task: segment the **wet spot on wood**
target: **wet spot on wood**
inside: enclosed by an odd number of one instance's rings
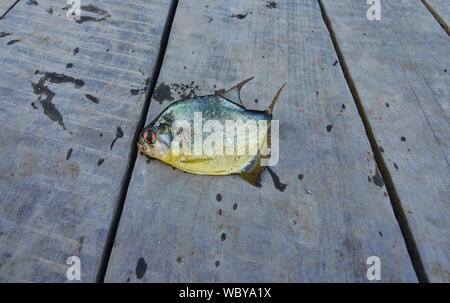
[[[218,267],[220,266],[220,261],[218,260],[215,261],[215,266]]]
[[[222,241],[225,241],[226,239],[226,233],[222,233],[221,238]]]
[[[90,16],[80,16],[80,20],[76,20],[76,23],[81,24],[85,22],[100,22],[105,20],[111,16],[109,14],[103,17],[99,18],[98,18]]]
[[[383,237],[383,235],[381,231],[378,232],[381,237]]]
[[[195,97],[197,96],[197,91],[199,90],[199,86],[195,84],[195,81],[191,81],[189,84],[177,83],[171,83],[170,87],[175,90],[176,93],[183,99]]]
[[[67,152],[66,156],[66,160],[69,160],[71,156],[73,149],[74,148],[70,148]]]
[[[402,143],[403,142],[407,141],[406,140],[406,139],[403,135],[401,138]]]
[[[141,91],[138,89],[130,89],[131,96],[132,95],[136,95]]]
[[[106,10],[98,8],[97,6],[90,4],[89,5],[83,6],[81,6],[81,9],[88,12],[94,13],[100,15],[106,15],[108,12]]]
[[[247,17],[248,13],[244,14],[233,14],[230,16],[238,19],[243,19]]]
[[[344,103],[343,105],[342,103],[342,109],[344,110],[346,108]]]
[[[333,126],[330,124],[331,125],[327,125],[326,128],[327,132],[331,132]]]
[[[144,259],[145,258],[140,257],[138,260],[135,271],[136,276],[138,279],[142,279],[142,278],[145,274],[147,269],[147,265]]]
[[[277,3],[275,2],[266,1],[266,7],[272,9],[277,8]]]
[[[221,95],[225,93],[227,91],[224,89],[218,89],[214,91],[214,94],[217,95]]]
[[[21,39],[14,39],[16,40],[11,40],[6,44],[8,45],[12,45],[16,43],[21,41]]]
[[[97,165],[98,166],[102,165],[104,162],[105,161],[104,158],[102,158],[98,160]]]
[[[10,33],[4,32],[0,32],[0,38],[1,38],[11,35]]]
[[[254,102],[257,103],[260,101],[257,99],[255,99]]]
[[[101,133],[100,132],[99,137],[103,137],[103,133]]]
[[[161,104],[165,101],[172,101],[174,100],[172,96],[170,86],[165,84],[163,81],[155,90],[153,94],[153,98]]]
[[[99,102],[98,98],[95,97],[89,94],[85,94],[86,98],[92,102],[98,104]]]
[[[390,107],[389,103],[386,102],[385,105],[388,109]]]
[[[304,176],[303,174],[299,174],[298,177],[299,180],[302,180]]]
[[[236,210],[238,206],[238,203],[234,203],[233,206],[233,210]]]
[[[73,52],[73,55],[75,55],[79,52],[79,48],[77,47],[75,48],[74,48],[72,52]]]
[[[384,183],[380,173],[378,169],[379,168],[375,168],[376,171],[374,176],[372,176],[372,181],[373,179],[374,184],[380,187],[383,187]]]
[[[216,196],[216,199],[219,203],[222,199],[222,196],[219,192]]]
[[[276,189],[282,192],[286,189],[287,185],[288,184],[281,183],[279,178],[277,174],[269,167],[267,167],[268,170],[270,174],[274,185]]]
[[[83,80],[67,76],[63,74],[45,72],[43,73],[36,69],[35,75],[40,74],[45,74],[39,79],[38,83],[32,83],[32,87],[35,95],[38,95],[38,100],[42,106],[44,110],[44,114],[52,120],[58,123],[63,129],[67,129],[66,128],[63,122],[63,118],[60,112],[56,108],[52,101],[52,100],[55,95],[55,93],[48,88],[45,84],[48,80],[48,82],[57,84],[69,82],[74,84],[75,88],[79,88],[85,85],[84,84]],[[46,99],[41,99],[42,95],[46,95]]]
[[[67,63],[66,66],[66,68],[72,68],[73,66],[73,64],[71,63]]]
[[[49,14],[53,14],[53,10],[54,9],[50,8],[45,11]]]
[[[115,137],[111,143],[110,148],[111,151],[117,139],[122,138],[124,135],[123,131],[120,126],[117,126],[116,133]]]
[[[176,261],[179,263],[183,262],[182,261],[182,257],[180,256],[178,257],[177,257]]]

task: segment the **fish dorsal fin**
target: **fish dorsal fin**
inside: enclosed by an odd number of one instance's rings
[[[254,158],[240,173],[241,177],[251,184],[257,187],[261,187],[260,180],[262,171],[266,168],[265,166],[261,166],[261,155],[258,153]]]
[[[284,83],[278,91],[272,101],[270,105],[269,106],[268,113],[271,114],[273,113],[273,110],[274,106],[276,103],[283,89],[286,85],[286,83]]]
[[[251,77],[241,82],[235,86],[220,94],[220,96],[221,96],[229,100],[242,105],[244,106],[244,105],[241,100],[240,95],[240,91],[243,86],[255,77]]]

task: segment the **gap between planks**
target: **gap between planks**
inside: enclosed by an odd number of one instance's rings
[[[380,171],[383,180],[394,212],[395,217],[399,225],[406,247],[419,282],[429,282],[421,257],[418,250],[416,242],[410,228],[403,208],[399,197],[388,168],[381,153],[373,132],[368,118],[364,109],[354,82],[351,76],[338,42],[330,20],[323,5],[322,0],[318,0],[324,22],[328,30],[342,70],[346,81],[362,121],[368,139],[375,158],[377,166]]]
[[[447,24],[443,18],[441,18],[437,11],[433,9],[433,7],[425,0],[421,0],[421,1],[436,20],[446,32],[448,36],[449,35],[450,37],[450,30]]]
[[[132,140],[130,157],[128,161],[128,166],[126,176],[121,188],[120,199],[116,209],[108,232],[106,244],[104,249],[100,266],[96,280],[97,283],[103,283],[116,236],[128,190],[137,157],[138,151],[136,144],[140,131],[144,127],[150,104],[150,101],[156,86],[164,58],[176,10],[178,4],[178,0],[172,0],[164,28],[161,38],[159,51],[152,77],[147,89],[146,95],[146,99],[144,103],[140,118]]]

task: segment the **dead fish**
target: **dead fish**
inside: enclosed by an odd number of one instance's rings
[[[267,110],[259,111],[246,109],[240,98],[240,89],[254,77],[242,82],[221,94],[201,96],[179,100],[173,103],[166,108],[149,124],[141,132],[137,144],[140,151],[150,157],[155,158],[180,170],[194,174],[207,175],[221,175],[240,174],[246,181],[255,186],[260,186],[260,174],[266,168],[262,164],[261,159],[270,157],[270,153],[263,153],[261,149],[270,145],[269,127],[272,120],[272,114],[274,106],[285,84],[278,91]],[[224,129],[226,129],[226,139],[224,140]],[[256,143],[252,147],[249,142]],[[256,130],[252,125],[258,125]],[[244,127],[243,131],[237,127]]]

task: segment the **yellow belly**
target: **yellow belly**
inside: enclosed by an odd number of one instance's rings
[[[204,175],[228,175],[239,172],[243,168],[252,160],[255,155],[227,155],[205,156],[185,155],[180,156],[170,156],[160,160],[176,168],[190,173]]]

